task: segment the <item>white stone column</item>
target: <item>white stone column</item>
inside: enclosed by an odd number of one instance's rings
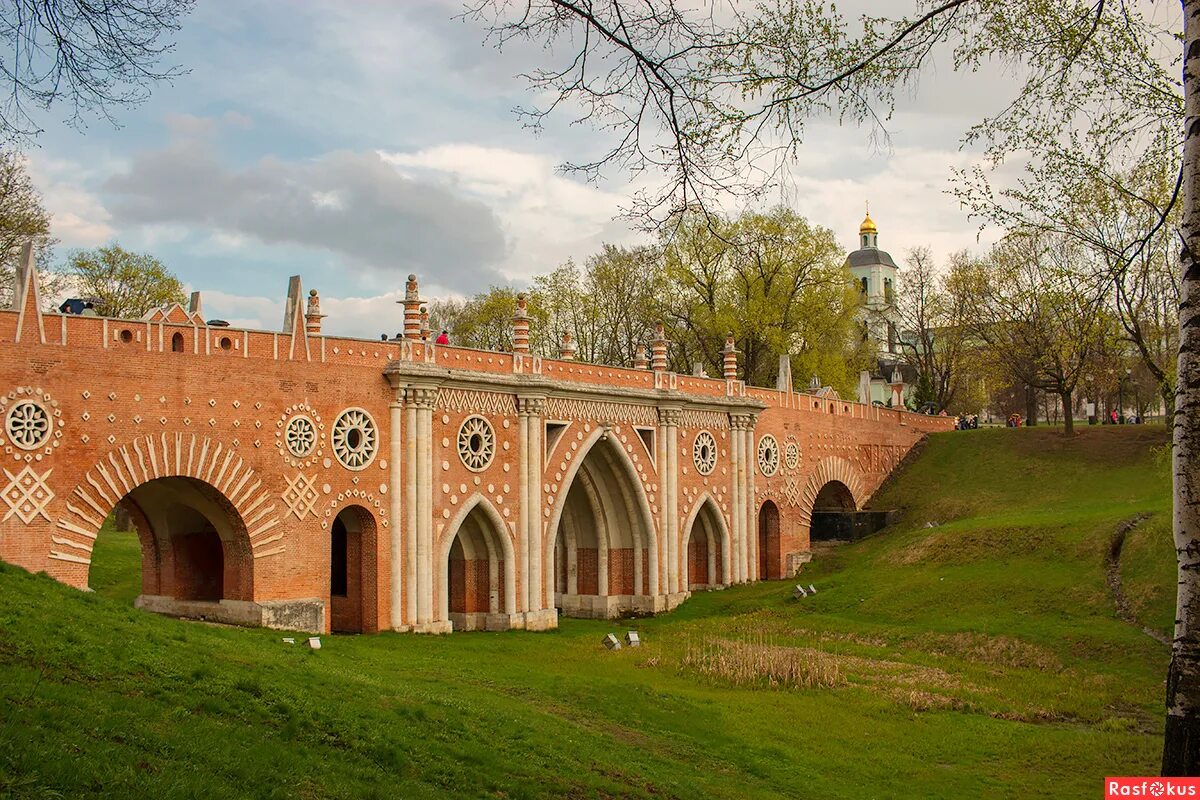
[[[428,627],[434,620],[435,564],[435,555],[433,551],[432,487],[433,476],[432,416],[437,394],[437,387],[414,387],[411,391],[415,408],[416,446],[416,473],[417,607],[417,625]],[[446,617],[446,609],[442,609],[442,616]]]
[[[731,415],[730,423],[731,427],[730,434],[732,492],[731,524],[732,551],[732,583],[742,583],[745,579],[745,544],[744,540],[745,510],[744,485],[745,486],[744,420],[741,415]]]
[[[404,628],[407,621],[403,614],[404,569],[408,566],[404,550],[407,530],[404,524],[404,503],[410,498],[402,488],[404,477],[404,436],[407,432],[403,425],[404,408],[399,391],[397,399],[390,404],[389,433],[389,474],[390,478],[389,493],[389,521],[390,589],[390,624],[393,629]]]
[[[546,398],[542,396],[526,396],[517,398],[520,419],[519,432],[522,440],[518,469],[518,478],[522,487],[519,495],[522,505],[519,526],[523,552],[521,560],[522,578],[522,594],[526,629],[541,630],[557,626],[557,615],[553,608],[554,589],[553,548],[546,549],[543,545],[542,485],[544,424],[543,419]],[[547,553],[552,562],[546,566]]]
[[[553,609],[553,591],[547,596],[542,593],[542,579],[544,559],[543,535],[542,492],[544,419],[545,397],[535,397],[524,400],[529,414],[529,447],[527,481],[529,489],[529,509],[528,520],[529,542],[529,610],[533,612]],[[556,622],[556,615],[552,614]],[[552,568],[548,571],[553,574]]]
[[[678,426],[681,414],[680,408],[659,408],[660,427],[665,444],[666,463],[662,472],[662,501],[664,509],[664,529],[661,534],[665,540],[665,550],[667,561],[667,594],[676,594],[680,592],[679,565],[679,514],[678,510],[679,446],[679,435]]]
[[[407,406],[405,410],[405,466],[404,470],[405,480],[404,500],[405,506],[404,531],[406,560],[405,564],[406,623],[410,625],[416,624],[418,604],[417,554],[418,532],[417,528],[418,508],[417,486],[418,482],[417,414],[411,390],[407,392]]]
[[[670,503],[669,499],[667,442],[668,436],[661,409],[660,408],[655,450],[656,456],[656,468],[658,479],[657,510],[655,548],[658,555],[656,575],[663,593],[669,594],[670,588],[668,573],[667,537]]]
[[[755,489],[758,470],[757,444],[754,426],[755,419],[751,416],[747,421],[746,437],[748,450],[747,464],[748,484],[747,482],[746,524],[748,548],[748,580],[755,581],[759,579],[758,560],[758,550],[757,499]]]
[[[530,524],[530,491],[528,463],[530,447],[529,435],[530,419],[520,398],[518,398],[518,460],[517,479],[518,483],[519,545],[520,552],[517,571],[521,589],[516,599],[516,607],[519,612],[526,612],[531,609],[530,598],[532,588],[530,570],[531,531]]]

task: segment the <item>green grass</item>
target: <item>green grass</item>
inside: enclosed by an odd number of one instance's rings
[[[1153,515],[1127,541],[1126,592],[1145,624],[1168,627],[1174,581],[1169,531],[1169,480],[1151,449],[1166,440],[1161,428],[1089,429],[1069,444],[1047,429],[976,431],[934,436],[920,459],[881,494],[876,505],[904,507],[903,522],[877,537],[819,555],[800,578],[819,587],[817,596],[794,602],[785,581],[696,595],[673,614],[638,622],[646,646],[609,653],[599,638],[622,625],[569,619],[554,633],[335,636],[318,652],[283,644],[280,632],[226,628],[172,620],[134,611],[138,551],[133,537],[106,531],[98,542],[91,595],[0,564],[0,797],[644,797],[1096,797],[1103,775],[1154,773],[1159,755],[1166,648],[1116,616],[1104,580],[1104,559],[1113,528],[1137,512]],[[841,686],[823,689],[744,688],[699,674],[681,664],[687,646],[720,636],[823,651],[840,665]]]

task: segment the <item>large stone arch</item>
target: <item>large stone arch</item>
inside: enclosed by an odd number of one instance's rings
[[[841,457],[831,456],[820,461],[810,475],[802,494],[799,506],[799,516],[801,524],[807,526],[811,524],[814,505],[818,495],[827,484],[834,482],[842,483],[848,490],[853,500],[854,509],[860,508],[867,495],[866,485],[861,475],[851,462]]]
[[[83,565],[85,573],[91,561],[92,545],[105,519],[121,500],[140,486],[161,478],[190,478],[210,486],[236,514],[245,530],[251,556],[255,560],[285,552],[281,532],[275,530],[280,522],[270,491],[263,486],[263,481],[234,449],[208,437],[190,434],[164,432],[158,436],[148,435],[111,450],[84,473],[83,479],[65,500],[66,512],[57,521],[49,555],[50,559]]]
[[[659,539],[649,502],[634,464],[614,433],[603,426],[598,426],[580,444],[565,472],[543,536],[543,574],[548,604],[555,602],[556,584],[559,574],[556,545],[564,519],[570,524],[569,503],[582,508],[576,489],[587,498],[592,524],[598,524],[597,535],[604,534],[602,549],[606,558],[597,564],[599,590],[595,594],[564,601],[563,613],[591,617],[612,617],[628,612],[654,611],[654,598],[659,594]],[[631,544],[630,565],[624,565],[624,553],[618,553],[619,568],[614,576],[609,574],[611,550],[625,551],[624,547],[612,548],[613,544]],[[623,520],[628,527],[629,538],[607,523]]]
[[[683,561],[680,575],[687,575],[687,589],[701,585],[705,588],[718,588],[731,582],[732,568],[730,555],[732,551],[730,532],[717,501],[709,492],[705,492],[692,507],[683,526],[684,536],[680,550]],[[692,573],[693,537],[697,534],[709,534],[703,550],[709,564],[709,571],[704,581],[697,581]],[[703,530],[707,523],[709,531]],[[713,552],[714,544],[718,548]]]
[[[501,514],[482,493],[476,492],[464,501],[458,512],[446,527],[438,549],[437,563],[438,575],[438,605],[436,611],[436,621],[449,622],[458,617],[456,630],[469,630],[478,629],[501,630],[513,627],[517,620],[516,586],[517,582],[515,550],[509,530]],[[503,584],[502,594],[487,612],[451,612],[450,570],[452,549],[464,531],[464,526],[473,520],[478,521],[482,542],[475,542],[484,546],[490,571],[499,571],[496,582]],[[467,553],[471,560],[479,560],[475,556],[484,554]]]

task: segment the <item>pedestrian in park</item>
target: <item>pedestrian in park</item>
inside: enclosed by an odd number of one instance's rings
[[[441,332],[436,339],[436,344],[441,345],[448,345],[449,341],[448,330],[443,328]]]

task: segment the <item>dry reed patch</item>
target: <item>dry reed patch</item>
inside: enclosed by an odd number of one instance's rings
[[[967,661],[1008,668],[1035,669],[1050,672],[1056,672],[1062,670],[1062,664],[1058,657],[1047,649],[1010,636],[961,632],[953,634],[929,634],[920,637],[914,642],[917,646],[935,656],[960,658]]]
[[[762,635],[754,639],[742,640],[708,637],[687,641],[681,662],[682,666],[707,677],[741,688],[801,689],[810,688],[834,688],[845,683],[838,657],[817,648],[780,646]]]

